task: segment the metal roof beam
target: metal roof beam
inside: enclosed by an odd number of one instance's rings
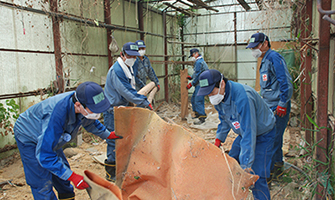
[[[207,5],[207,4],[200,0],[187,0],[195,4],[199,7],[204,8],[207,10],[211,10],[217,12],[219,12],[219,10],[215,9],[210,6]]]
[[[181,8],[175,6],[171,4],[164,2],[164,6],[165,5],[174,9],[177,11],[182,13],[188,16],[190,16],[194,15],[198,16],[201,15],[190,11],[187,11]]]
[[[251,9],[249,5],[247,5],[249,4],[244,1],[246,0],[237,0],[246,11],[249,11]]]

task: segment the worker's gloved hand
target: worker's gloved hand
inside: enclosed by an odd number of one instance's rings
[[[192,83],[190,83],[185,87],[188,89],[190,89],[192,87]]]
[[[153,108],[151,104],[151,102],[148,106],[149,109],[152,110],[153,110]]]
[[[107,139],[122,139],[123,137],[124,136],[120,136],[115,134],[115,131],[112,131],[110,135],[109,135]]]
[[[188,81],[189,80],[190,80],[194,79],[190,76],[187,76]]]
[[[219,147],[220,148],[222,141],[217,138],[215,140],[215,146]]]
[[[160,89],[160,85],[157,85],[158,91],[157,89],[157,93]]]
[[[276,110],[276,114],[280,117],[284,117],[285,116],[287,112],[287,108],[279,106],[277,106]]]
[[[73,172],[71,176],[67,179],[72,182],[73,182],[74,186],[78,189],[82,190],[83,189],[89,188],[90,186],[84,181],[84,177]]]

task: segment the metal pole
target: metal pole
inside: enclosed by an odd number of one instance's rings
[[[235,67],[236,79],[238,82],[238,67],[237,58],[238,60],[237,53],[237,15],[235,11],[234,14],[234,21],[233,19],[234,23],[234,39],[235,55]]]
[[[329,54],[330,46],[329,48],[330,40],[330,23],[322,19],[323,15],[321,13],[319,19],[319,43],[318,66],[318,74],[317,81],[318,79],[317,88],[317,125],[320,127],[327,127],[328,123],[328,83],[329,75],[328,77],[329,67]],[[323,128],[323,129],[316,133],[316,142],[320,142],[316,148],[316,158],[320,161],[326,163],[329,161],[327,160],[328,154],[328,142],[327,129]],[[317,187],[317,192],[316,199],[325,199],[326,192],[324,187],[319,183]],[[331,6],[331,0],[322,0],[322,7],[327,10],[330,10]],[[319,173],[323,172],[329,167],[320,163],[317,169]]]
[[[169,102],[169,98],[168,83],[168,65],[166,61],[165,65],[165,74],[164,83],[165,97],[165,101],[168,102]],[[167,36],[166,38],[167,33],[166,20],[166,12],[163,12],[163,24],[164,28],[163,26],[164,32],[164,55],[167,55],[168,54],[167,49]],[[163,60],[168,61],[168,59],[166,56]]]
[[[113,63],[111,51],[109,50],[109,46],[112,41],[111,38],[111,29],[107,28],[106,31],[107,29],[107,47],[108,51],[107,49],[108,55],[108,68],[110,68],[111,67]],[[110,6],[110,1],[108,0],[104,0],[104,6],[105,4],[104,11],[104,20],[106,24],[111,24]]]
[[[181,30],[180,31],[181,43],[182,41],[181,48],[181,54],[183,55],[184,54],[184,43],[183,45],[184,41],[184,26],[181,26],[180,28]],[[185,65],[183,64],[182,67],[183,71],[185,69]],[[183,56],[182,59],[183,62],[185,61],[185,57]]]
[[[313,101],[311,83],[312,60],[312,53],[313,51],[310,47],[307,51],[305,59],[305,83],[304,81],[305,89],[305,99],[304,104],[305,112],[308,116],[312,116],[313,106]],[[313,6],[313,0],[307,0],[306,3],[306,21],[308,18],[308,25],[306,31],[306,37],[310,36],[312,32],[312,26]],[[306,129],[305,133],[306,140],[310,145],[314,139],[311,130],[313,125],[312,124],[305,115],[305,124],[307,131]]]
[[[56,16],[52,16],[53,35],[54,43],[54,53],[55,57],[56,73],[56,79],[58,90],[59,88],[58,93],[63,93],[64,91],[64,87],[63,70],[63,66],[61,54],[61,48],[60,35],[59,18]],[[58,11],[57,4],[57,0],[50,0],[50,9],[52,12],[56,12]]]
[[[139,29],[140,31],[144,31],[143,15],[143,5],[142,1],[139,1],[138,4],[138,15],[139,25]],[[143,40],[144,40],[144,33],[142,33],[144,32],[140,33],[140,39]]]

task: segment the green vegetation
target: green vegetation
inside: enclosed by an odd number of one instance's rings
[[[17,105],[14,99],[10,99],[12,100],[6,100],[6,106],[2,103],[0,103],[0,127],[2,130],[0,132],[3,137],[8,135],[10,133],[14,134],[13,127],[16,120],[19,116],[19,105]]]

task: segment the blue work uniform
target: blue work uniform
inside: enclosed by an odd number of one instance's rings
[[[35,199],[48,199],[52,200],[57,199],[53,191],[54,186],[60,196],[73,193],[73,186],[67,180],[73,172],[70,168],[69,164],[62,150],[62,146],[68,142],[77,135],[78,130],[81,125],[89,132],[101,137],[102,139],[106,139],[110,134],[109,130],[97,120],[88,119],[79,113],[75,113],[73,98],[74,92],[67,92],[49,98],[31,107],[19,116],[14,127],[14,134],[20,153],[24,169],[27,184],[31,187],[32,193]]]
[[[109,109],[103,113],[104,117],[104,124],[109,130],[114,131],[114,106],[128,106],[129,102],[133,103],[140,107],[148,107],[149,103],[147,100],[146,96],[138,94],[136,90],[131,86],[131,80],[125,74],[117,60],[109,70],[106,79],[106,83],[104,88],[105,94],[111,105]],[[107,162],[115,162],[115,139],[107,139]]]
[[[287,125],[291,108],[291,99],[293,92],[293,88],[291,75],[290,75],[285,61],[283,57],[278,53],[270,49],[265,53],[265,54],[262,60],[259,72],[260,72],[260,79],[261,95],[265,101],[272,111],[276,110],[277,106],[279,106],[287,108],[287,112],[284,117],[280,117],[276,114],[276,136],[274,146],[274,152],[272,161],[271,170],[273,170],[275,163],[282,162],[283,160],[282,143],[283,145],[283,135]]]
[[[133,67],[135,73],[138,80],[136,80],[136,90],[139,90],[146,85],[147,80],[147,76],[151,81],[153,81],[157,87],[159,85],[159,81],[157,77],[153,68],[152,67],[148,57],[147,56],[143,56],[143,60],[142,60],[138,57],[137,57]],[[136,73],[135,72],[136,70]]]
[[[224,142],[231,128],[238,136],[235,140],[229,153],[229,155],[237,160],[243,169],[250,168],[254,171],[255,174],[260,176],[253,189],[253,194],[255,199],[270,199],[270,195],[267,183],[266,178],[270,176],[270,167],[272,155],[272,151],[275,134],[275,118],[272,112],[256,91],[249,86],[231,81],[227,81],[225,88],[225,93],[224,100],[215,107],[219,114],[220,123],[218,126],[216,137],[223,142]]]
[[[196,87],[195,88],[191,98],[192,109],[196,114],[199,118],[206,118],[205,108],[204,103],[204,96],[197,96],[197,94],[200,88],[199,81],[199,77],[202,72],[208,69],[207,63],[206,63],[202,57],[203,56],[199,56],[193,66],[194,72],[192,76],[192,86]]]

